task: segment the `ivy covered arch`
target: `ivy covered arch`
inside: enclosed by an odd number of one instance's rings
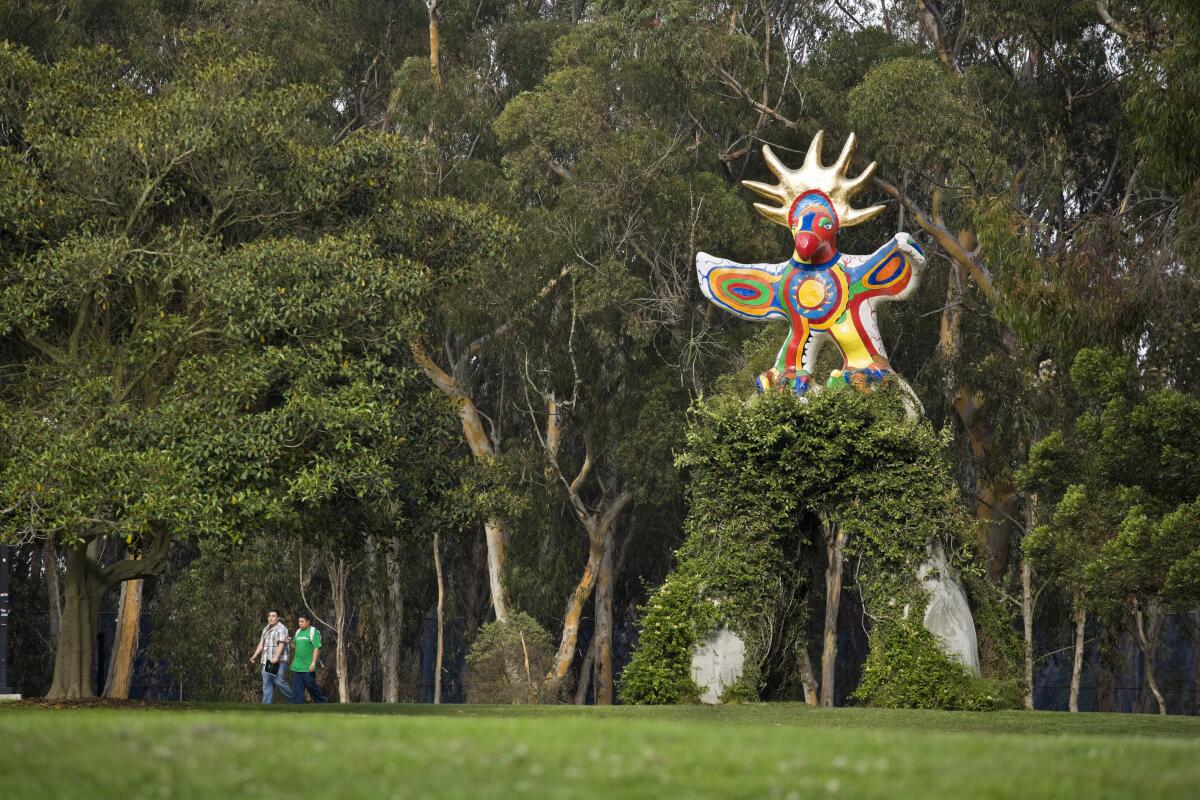
[[[723,699],[759,699],[767,654],[790,648],[809,700],[832,704],[838,609],[843,584],[859,593],[871,629],[871,650],[856,698],[881,704],[944,707],[990,707],[1009,703],[1014,693],[974,677],[941,649],[922,623],[927,596],[917,572],[938,547],[962,570],[970,574],[974,564],[967,545],[969,520],[943,455],[946,442],[926,421],[910,419],[897,392],[832,391],[804,399],[777,391],[752,400],[721,396],[695,405],[681,464],[688,474],[689,514],[676,568],[645,607],[639,644],[621,682],[621,699],[629,703],[659,704],[697,701],[701,691],[692,678],[692,655],[696,647],[721,628],[734,632],[746,646],[741,678],[724,690]],[[825,613],[825,641],[811,643],[804,634],[806,614]],[[977,597],[974,604],[987,606],[986,620],[998,619],[992,598]],[[1012,637],[1003,620],[984,635]],[[820,675],[809,658],[816,645],[821,655]],[[782,598],[805,598],[788,611]],[[824,573],[824,587],[811,577]]]

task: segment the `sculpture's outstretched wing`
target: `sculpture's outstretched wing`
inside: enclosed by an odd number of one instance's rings
[[[721,308],[745,319],[756,320],[787,318],[780,295],[780,282],[789,262],[777,264],[742,264],[726,260],[701,252],[696,256],[696,267],[702,292],[710,301]]]
[[[919,284],[920,272],[925,262],[923,252],[907,233],[900,233],[870,256],[844,256],[842,264],[849,282],[851,295],[855,298],[885,300],[905,300],[915,292]]]

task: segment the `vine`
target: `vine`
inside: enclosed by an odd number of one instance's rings
[[[869,702],[963,706],[961,686],[973,684],[964,668],[941,653],[936,638],[921,626],[926,599],[916,573],[933,542],[956,554],[968,522],[943,454],[947,442],[927,422],[908,418],[898,392],[883,390],[867,395],[842,391],[802,399],[788,393],[769,393],[750,402],[723,396],[697,403],[692,410],[686,449],[676,460],[688,475],[689,513],[675,571],[645,606],[640,642],[620,684],[623,702],[660,704],[696,701],[700,692],[691,677],[691,658],[696,645],[721,626],[735,631],[746,644],[745,668],[739,682],[725,689],[724,700],[758,698],[764,659],[789,625],[780,623],[780,588],[799,590],[809,604],[819,594],[806,585],[815,565],[824,568],[825,546],[813,536],[817,519],[839,526],[846,534],[845,562],[856,566],[845,588],[857,588],[873,624],[868,686],[857,697]],[[920,685],[902,686],[913,669],[933,667]],[[808,646],[801,635],[794,647]]]

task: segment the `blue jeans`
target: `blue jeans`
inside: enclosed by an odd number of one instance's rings
[[[291,692],[287,682],[284,677],[287,667],[286,662],[279,662],[278,672],[273,675],[267,672],[265,662],[262,666],[263,696],[263,704],[272,704],[274,699],[274,690],[277,685],[286,700],[291,700]]]
[[[304,703],[306,689],[314,702],[325,703],[326,699],[316,682],[316,671],[302,672],[292,671],[292,677],[290,703],[299,704]]]

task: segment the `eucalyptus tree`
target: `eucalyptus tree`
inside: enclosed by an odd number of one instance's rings
[[[536,322],[522,327],[511,336],[519,361],[519,401],[526,412],[530,460],[542,468],[523,471],[532,490],[563,510],[550,535],[574,552],[582,531],[584,547],[578,579],[557,587],[566,596],[556,657],[542,684],[552,696],[573,668],[585,606],[596,593],[592,654],[598,702],[612,702],[611,628],[613,589],[634,531],[631,522],[638,510],[678,509],[680,488],[671,465],[672,451],[682,443],[686,405],[723,369],[692,276],[692,253],[701,246],[747,251],[758,235],[746,209],[723,176],[716,143],[697,134],[693,114],[713,112],[709,124],[721,125],[705,82],[710,48],[728,47],[726,30],[704,19],[689,20],[681,7],[663,12],[661,25],[649,25],[641,9],[616,10],[570,30],[555,42],[545,76],[534,88],[511,99],[494,123],[509,194],[520,209],[526,256],[548,273],[560,263],[568,273]]]
[[[391,77],[393,90],[378,127],[419,142],[424,179],[421,194],[453,207],[449,198],[473,201],[511,212],[500,172],[492,124],[506,100],[540,75],[545,66],[544,49],[562,31],[567,19],[558,5],[514,6],[498,3],[475,5],[439,1],[428,6],[431,50],[401,62]],[[566,263],[545,265],[520,258],[520,228],[516,221],[488,210],[477,215],[477,225],[457,229],[458,236],[402,245],[433,261],[449,290],[437,299],[420,333],[410,341],[411,355],[430,380],[458,409],[464,442],[479,468],[494,471],[503,456],[514,408],[509,402],[516,374],[509,344],[511,333],[541,313],[541,305],[556,289],[570,270]],[[505,580],[509,524],[514,498],[493,492],[492,513],[485,516],[483,553],[492,610],[498,620],[507,619],[510,605]]]

